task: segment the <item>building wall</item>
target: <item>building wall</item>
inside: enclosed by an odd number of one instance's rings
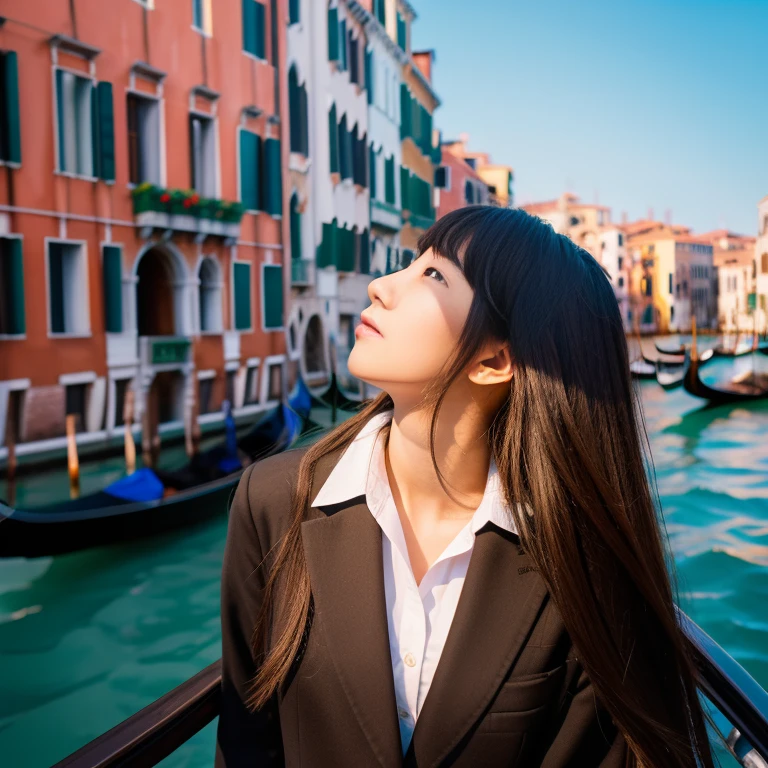
[[[755,244],[755,257],[756,291],[758,298],[758,326],[768,330],[768,195],[758,205],[758,237]]]
[[[160,186],[184,189],[192,187],[189,113],[196,110],[214,119],[215,155],[215,198],[233,201],[240,198],[238,134],[244,126],[262,136],[281,139],[282,165],[287,167],[287,121],[270,123],[269,117],[287,113],[284,69],[287,1],[265,2],[265,59],[260,60],[242,51],[242,0],[219,0],[205,4],[207,34],[192,28],[192,4],[186,0],[165,0],[150,11],[134,0],[116,0],[110,4],[81,0],[72,18],[69,6],[34,0],[15,5],[12,16],[0,29],[0,48],[18,53],[22,166],[0,168],[0,204],[7,215],[6,232],[23,237],[26,333],[23,338],[0,338],[0,382],[25,380],[30,402],[49,396],[60,399],[61,382],[79,376],[92,379],[89,391],[90,431],[110,430],[115,421],[114,380],[130,377],[142,404],[142,387],[148,386],[156,370],[142,358],[136,312],[136,274],[141,258],[153,248],[163,269],[169,270],[174,296],[174,334],[188,338],[193,346],[189,360],[178,368],[186,382],[187,405],[197,389],[197,370],[215,371],[213,408],[224,398],[227,370],[234,371],[241,406],[248,365],[285,355],[283,328],[264,330],[262,322],[262,265],[282,265],[287,219],[265,213],[245,213],[235,242],[211,234],[201,240],[192,233],[146,231],[135,224],[129,172],[128,95],[133,92],[158,98],[160,121]],[[55,68],[59,66],[94,81],[111,83],[114,124],[115,180],[108,182],[57,171]],[[88,327],[75,338],[51,335],[45,248],[50,238],[84,243]],[[102,244],[122,246],[122,333],[106,333],[102,261]],[[222,328],[213,335],[201,335],[198,268],[203,257],[211,257],[219,267]],[[235,331],[232,316],[232,261],[250,263],[251,330]],[[95,50],[83,56],[48,42],[54,34],[75,37]],[[30,413],[25,417],[30,432],[41,438],[61,433],[56,422],[47,436]],[[142,75],[135,62],[146,63],[163,76]],[[260,109],[259,117],[246,117],[243,107]],[[276,44],[273,50],[273,7]]]

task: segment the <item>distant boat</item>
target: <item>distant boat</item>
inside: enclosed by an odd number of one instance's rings
[[[231,463],[231,451],[223,444],[197,456],[185,467],[173,473],[142,469],[100,492],[36,509],[14,509],[0,502],[0,557],[39,557],[75,551],[157,534],[192,525],[222,512],[243,471],[243,462]],[[287,449],[307,430],[319,426],[309,420],[310,395],[305,385],[299,384],[291,398],[305,415],[304,419],[286,403],[280,403],[237,442],[237,448],[246,455],[248,464]]]
[[[671,349],[662,348],[656,341],[654,345],[658,352],[665,355],[681,356],[685,354],[686,349],[686,345],[680,345]]]
[[[649,380],[655,378],[656,374],[656,367],[643,359],[632,360],[630,364],[630,371],[633,378],[644,380]]]
[[[684,376],[690,361],[690,356],[687,351],[681,362],[670,362],[662,359],[657,360],[655,365],[656,371],[656,379],[663,389],[669,391],[680,387],[683,383]],[[699,359],[699,366],[701,367],[714,358],[713,350],[709,349],[702,352]]]

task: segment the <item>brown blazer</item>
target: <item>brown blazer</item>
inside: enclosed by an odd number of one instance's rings
[[[309,768],[398,768],[536,766],[551,768],[624,765],[627,748],[615,725],[597,700],[546,587],[516,536],[490,523],[478,532],[464,585],[446,643],[405,757],[402,753],[390,653],[384,591],[381,531],[362,497],[330,507],[312,508],[301,529],[314,602],[314,616],[303,655],[286,687],[255,715],[243,705],[255,668],[250,643],[271,555],[261,570],[256,568],[286,530],[290,515],[290,497],[299,460],[306,449],[294,449],[250,466],[241,480],[231,508],[222,579],[222,634],[223,656],[222,702],[215,763],[218,768],[281,766]],[[312,493],[314,498],[341,454],[337,451],[322,458],[316,469]]]

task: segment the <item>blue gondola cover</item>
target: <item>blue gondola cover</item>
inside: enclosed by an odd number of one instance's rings
[[[129,475],[113,483],[103,490],[104,492],[114,497],[128,501],[139,502],[157,500],[163,498],[164,486],[157,476],[150,468],[142,468]]]

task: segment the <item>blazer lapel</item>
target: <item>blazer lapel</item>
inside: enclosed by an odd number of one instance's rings
[[[381,529],[361,496],[343,505],[312,510],[311,518],[302,524],[302,540],[309,571],[316,620],[327,642],[327,649],[352,708],[381,765],[390,768],[402,765],[402,753],[390,654],[384,585]],[[312,499],[329,474],[340,453],[334,452],[320,459],[316,468]]]
[[[437,766],[456,746],[485,710],[520,652],[541,610],[548,592],[527,554],[522,553],[517,536],[490,523],[478,532],[454,618],[429,691],[417,720],[411,743],[405,757],[405,765]]]

